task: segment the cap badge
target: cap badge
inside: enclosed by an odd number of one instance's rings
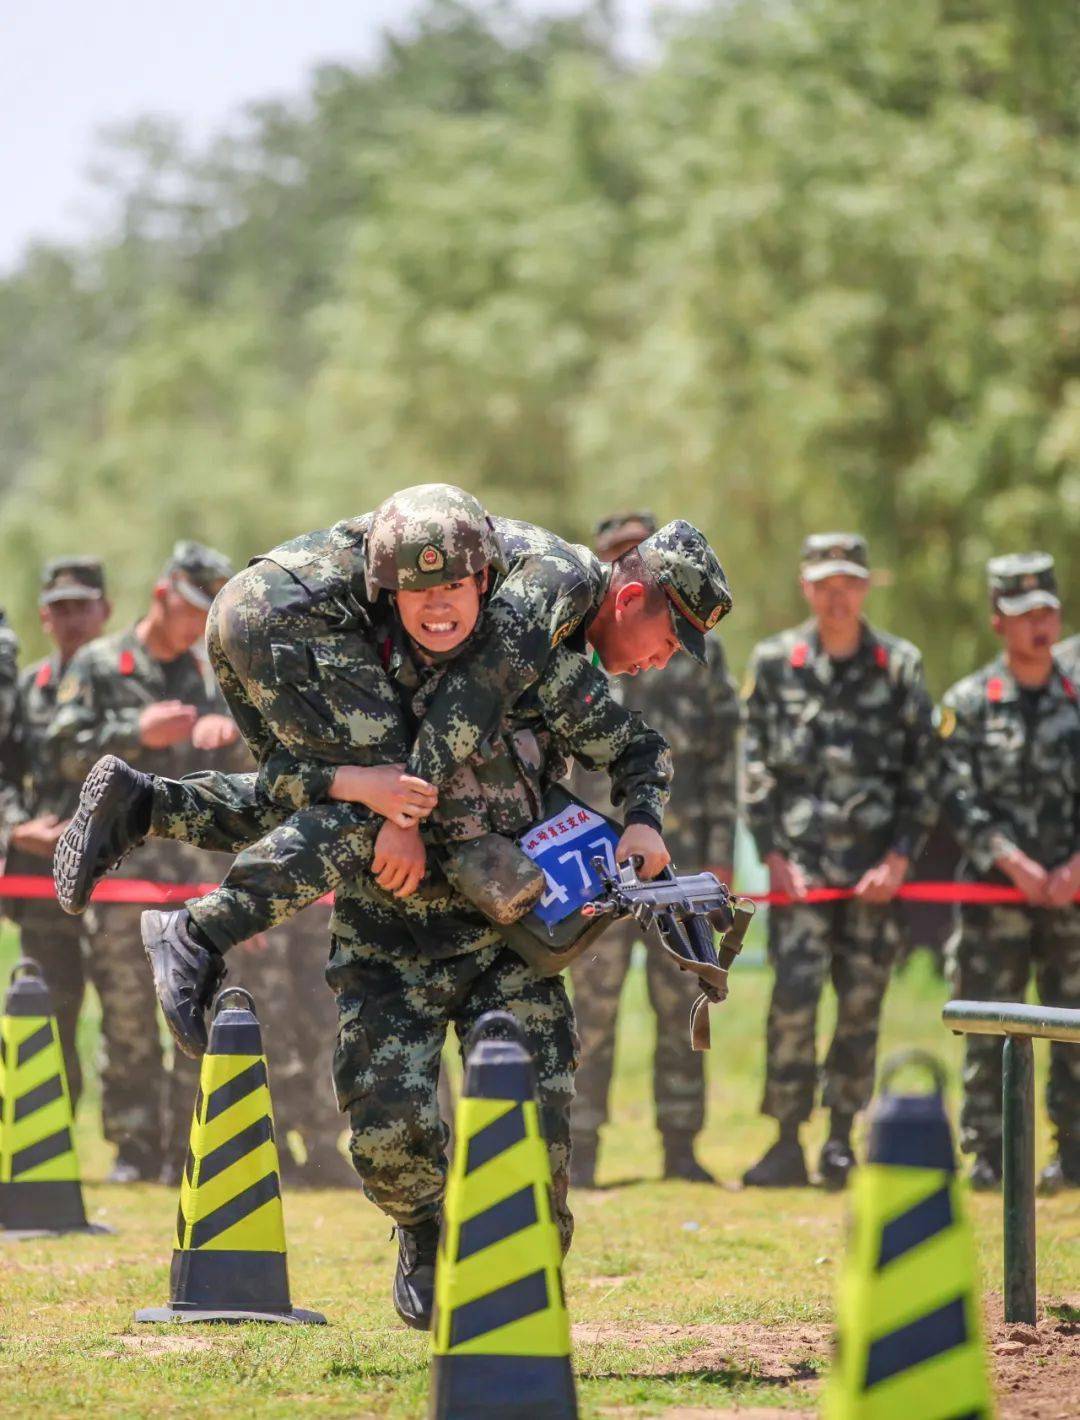
[[[848,552],[846,548],[842,547],[834,547],[829,550],[828,557],[834,560],[842,560],[848,556]]]
[[[1029,573],[1024,576],[1022,580],[1022,585],[1024,590],[1030,590],[1038,587],[1038,578],[1034,573]]]
[[[420,552],[417,561],[417,565],[422,572],[429,573],[440,571],[445,567],[445,558],[443,552],[433,544],[428,544]]]

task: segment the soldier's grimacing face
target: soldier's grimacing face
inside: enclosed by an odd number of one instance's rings
[[[470,636],[479,618],[483,594],[486,589],[488,574],[486,570],[478,576],[419,590],[397,592],[395,598],[399,616],[406,633],[425,650],[444,654],[454,650]]]
[[[102,634],[111,610],[109,602],[103,597],[78,597],[42,605],[39,610],[41,625],[56,647],[65,662],[81,647]]]
[[[1006,652],[1010,657],[1022,660],[1033,660],[1042,658],[1061,637],[1062,629],[1062,615],[1060,609],[1048,607],[1038,607],[1016,616],[1006,616],[996,613],[993,619],[994,629],[1003,642]]]
[[[869,587],[868,579],[846,574],[839,574],[812,581],[802,578],[801,583],[803,593],[812,614],[820,626],[837,629],[849,627],[860,619]]]

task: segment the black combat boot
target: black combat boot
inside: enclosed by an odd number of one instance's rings
[[[106,755],[95,763],[82,786],[77,811],[56,843],[53,861],[54,884],[60,906],[70,914],[80,914],[87,908],[94,886],[134,848],[141,844],[149,833],[153,803],[153,778],[133,768],[114,755]]]
[[[970,1171],[969,1180],[972,1191],[987,1192],[994,1191],[1000,1188],[1002,1180],[1001,1144],[994,1147],[977,1149],[975,1160]]]
[[[1043,1169],[1038,1182],[1038,1193],[1043,1196],[1051,1196],[1070,1188],[1080,1188],[1080,1141],[1070,1138],[1066,1139],[1059,1136],[1057,1151],[1048,1165]]]
[[[598,1144],[595,1136],[576,1136],[572,1140],[569,1170],[569,1181],[572,1188],[593,1189],[596,1185],[596,1172]]]
[[[434,1303],[435,1267],[439,1233],[439,1218],[434,1218],[411,1227],[397,1226],[399,1254],[393,1287],[394,1306],[400,1318],[411,1328],[429,1331]]]
[[[850,1141],[850,1134],[853,1121],[850,1116],[841,1115],[834,1111],[831,1120],[830,1134],[822,1149],[819,1159],[818,1172],[822,1186],[828,1191],[841,1191],[846,1185],[848,1176],[856,1164]]]
[[[664,1157],[664,1178],[701,1183],[715,1184],[716,1180],[700,1163],[694,1155],[694,1135],[682,1133],[667,1133],[663,1135]]]
[[[167,1024],[179,1049],[191,1058],[198,1059],[205,1053],[208,1041],[205,1013],[226,974],[224,958],[211,946],[201,944],[206,941],[185,908],[168,912],[153,910],[142,912],[141,933],[145,951],[152,967],[156,992]]]
[[[746,1187],[795,1187],[806,1186],[809,1182],[803,1150],[798,1135],[799,1125],[781,1125],[779,1137],[754,1166],[744,1173],[742,1181]]]
[[[131,1140],[126,1140],[118,1146],[116,1158],[107,1178],[108,1183],[125,1185],[142,1182],[157,1182],[161,1166],[160,1155]]]

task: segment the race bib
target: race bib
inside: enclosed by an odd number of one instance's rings
[[[614,851],[620,836],[617,830],[601,816],[583,806],[571,804],[563,814],[551,817],[530,829],[519,841],[519,847],[544,873],[548,889],[532,911],[548,926],[562,921],[600,893],[601,885],[592,867],[593,858],[600,857],[613,875],[616,871]]]

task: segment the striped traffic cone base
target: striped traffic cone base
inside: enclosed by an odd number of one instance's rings
[[[286,1324],[326,1324],[324,1315],[292,1307],[289,1288],[279,1172],[266,1061],[251,995],[240,988],[230,988],[219,994],[196,1099],[188,1157],[182,1182],[168,1306],[138,1310],[137,1322],[225,1322],[258,1321]],[[220,1009],[229,997],[241,997],[245,1005]]]
[[[54,1236],[75,1232],[103,1234],[112,1230],[87,1222],[73,1141],[71,1110],[62,1053],[47,985],[38,964],[27,957],[16,964],[0,1024],[0,1239],[14,1240]]]

